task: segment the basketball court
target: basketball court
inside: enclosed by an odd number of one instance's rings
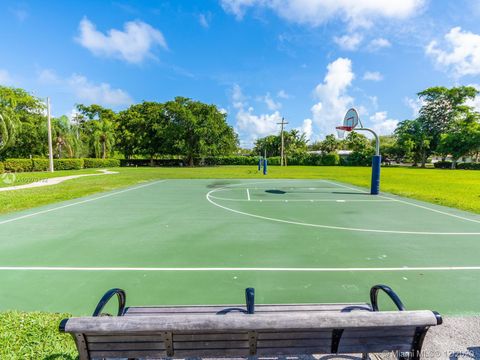
[[[479,287],[473,286],[480,281],[480,216],[470,213],[382,193],[374,197],[366,189],[328,180],[161,180],[0,217],[0,308],[90,314],[102,294],[109,288],[118,287],[127,290],[127,304],[242,304],[244,287],[256,287],[257,303],[295,303],[367,301],[370,286],[379,283],[390,285],[401,297],[408,309],[430,309],[453,315],[470,314],[478,311]]]

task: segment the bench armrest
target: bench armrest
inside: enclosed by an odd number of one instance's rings
[[[126,294],[124,290],[118,288],[114,288],[106,292],[100,300],[95,309],[92,316],[94,317],[101,316],[101,313],[103,309],[110,299],[115,295],[117,295],[118,299],[118,306],[119,304],[117,316],[121,316],[124,314],[126,302]]]
[[[376,285],[371,288],[370,293],[370,298],[373,311],[379,311],[378,304],[378,294],[380,290],[381,290],[387,294],[397,307],[399,311],[404,311],[406,310],[402,302],[398,296],[389,286],[383,285]]]

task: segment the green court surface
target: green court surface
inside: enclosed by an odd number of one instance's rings
[[[100,296],[109,288],[118,287],[127,290],[127,303],[134,305],[163,304],[242,304],[244,287],[255,287],[257,303],[298,303],[368,301],[369,286],[382,282],[393,287],[409,309],[430,309],[453,315],[478,313],[480,309],[480,216],[474,214],[390,195],[371,196],[364,189],[327,180],[161,180],[0,217],[0,309],[36,310],[85,314],[92,312]]]

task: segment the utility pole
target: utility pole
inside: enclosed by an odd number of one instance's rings
[[[49,159],[49,170],[50,172],[54,172],[53,158],[52,137],[51,121],[50,104],[50,99],[51,98],[47,97],[47,118],[48,138]]]
[[[285,122],[283,117],[282,116],[282,120],[280,123],[276,123],[281,125],[281,158],[280,165],[283,166],[284,166],[284,125],[288,124],[288,122]]]

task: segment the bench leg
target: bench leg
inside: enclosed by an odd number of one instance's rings
[[[369,354],[367,353],[363,353],[362,356],[362,360],[370,360]]]

